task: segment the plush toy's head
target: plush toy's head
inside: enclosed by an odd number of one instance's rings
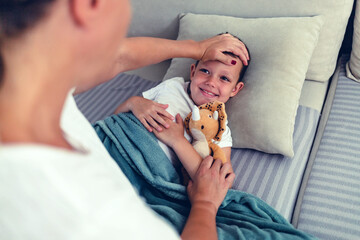
[[[217,140],[215,141],[220,141],[223,134],[225,130],[227,117],[225,110],[225,104],[221,102],[216,101],[214,102],[210,102],[194,108],[192,112],[188,114],[184,121],[186,130],[189,135],[192,135],[191,129],[196,129],[202,132],[205,136],[208,141],[212,139]]]

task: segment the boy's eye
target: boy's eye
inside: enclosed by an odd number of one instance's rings
[[[205,73],[208,74],[210,73],[207,69],[203,68],[201,69],[200,70],[200,71]]]
[[[230,79],[225,76],[222,76],[221,78],[222,80],[230,82]]]

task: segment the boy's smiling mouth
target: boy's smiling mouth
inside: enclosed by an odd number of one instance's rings
[[[214,93],[204,89],[200,88],[201,92],[204,96],[211,97],[217,97],[218,95]]]

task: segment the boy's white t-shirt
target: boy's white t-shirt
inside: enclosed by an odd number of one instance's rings
[[[155,101],[162,104],[168,104],[167,112],[168,112],[175,117],[178,112],[183,120],[184,120],[188,114],[192,111],[192,109],[195,105],[187,92],[187,89],[190,82],[186,82],[182,77],[176,77],[165,81],[161,83],[155,87],[142,93],[144,98]],[[226,121],[226,128],[221,140],[220,142],[214,141],[217,144],[222,148],[225,147],[232,147],[232,140],[230,128],[228,127]],[[176,165],[178,164],[177,158],[175,153],[166,145],[159,141],[159,144],[163,150],[172,162]],[[184,135],[188,141],[192,140],[190,136],[184,130]]]
[[[28,144],[18,144],[0,145],[0,239],[53,239],[74,239],[78,240],[101,239],[180,239],[175,230],[158,215],[149,208],[137,194],[124,174],[108,153],[90,124],[77,108],[74,98],[69,94],[62,114],[61,125],[65,135],[69,142],[78,151],[72,151],[44,145]]]

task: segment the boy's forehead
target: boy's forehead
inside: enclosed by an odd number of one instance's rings
[[[234,78],[238,78],[241,71],[243,67],[243,65],[241,61],[236,61],[238,62],[234,65],[228,65],[224,63],[217,60],[210,60],[208,61],[199,61],[199,63],[197,67],[198,69],[203,67],[208,68],[212,68],[210,67],[215,65],[213,64],[221,65],[221,70],[223,73],[224,74],[230,74],[234,76]]]

